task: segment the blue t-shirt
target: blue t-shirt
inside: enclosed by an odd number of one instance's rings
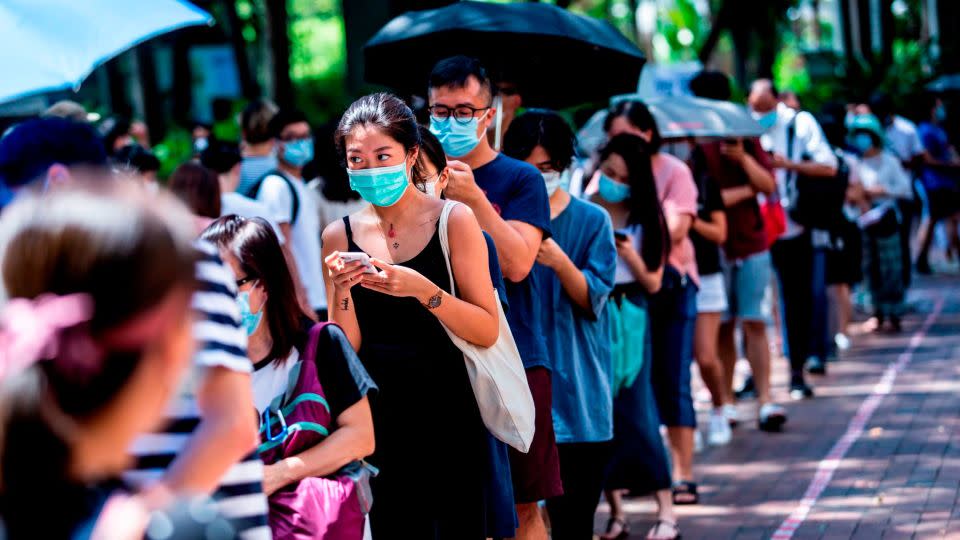
[[[940,127],[927,121],[918,125],[918,133],[925,150],[935,159],[939,161],[951,161],[950,147],[946,132]],[[922,182],[927,189],[947,189],[954,190],[958,189],[958,176],[944,170],[931,167],[924,167],[921,174]]]
[[[536,168],[524,162],[499,154],[493,161],[474,170],[474,178],[500,216],[507,221],[520,221],[541,229],[545,238],[550,237],[550,217],[549,202],[543,177]],[[526,278],[516,283],[506,280],[506,290],[510,308],[506,316],[526,369],[540,366],[550,368],[538,308],[539,285],[533,271]]]
[[[613,438],[613,394],[611,384],[613,373],[613,361],[609,337],[610,333],[606,302],[614,286],[617,258],[611,221],[606,212],[592,203],[572,197],[569,205],[551,223],[553,238],[585,277],[588,286],[591,309],[587,312],[571,301],[555,272],[537,263],[535,270],[542,286],[540,303],[547,346],[552,367],[553,421],[557,443],[603,442]]]

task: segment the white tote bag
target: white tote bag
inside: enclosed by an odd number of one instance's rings
[[[445,330],[452,341],[463,353],[468,374],[483,421],[493,436],[521,452],[528,453],[535,431],[535,408],[520,355],[513,336],[506,319],[499,296],[494,288],[494,294],[499,316],[499,336],[497,342],[489,348],[479,347],[460,338],[444,325]],[[455,283],[452,269],[447,228],[450,212],[459,202],[448,201],[442,211],[438,228],[450,279],[452,295],[456,296]]]

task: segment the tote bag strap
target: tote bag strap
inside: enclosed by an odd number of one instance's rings
[[[439,236],[442,249],[446,263],[450,282],[450,292],[451,296],[456,296],[456,292],[455,283],[450,256],[448,228],[449,217],[454,207],[461,203],[447,200],[442,210],[438,227]]]

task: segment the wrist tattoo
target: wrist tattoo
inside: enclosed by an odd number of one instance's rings
[[[349,298],[343,298],[340,303],[340,307],[342,311],[347,311],[349,310],[349,306],[350,300]]]

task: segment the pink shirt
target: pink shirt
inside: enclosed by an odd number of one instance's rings
[[[685,214],[695,217],[698,209],[698,190],[689,167],[681,160],[669,154],[658,152],[651,160],[657,190],[665,216],[669,222],[671,217]],[[699,278],[693,244],[688,235],[681,242],[673,244],[668,257],[668,263],[699,286]]]

